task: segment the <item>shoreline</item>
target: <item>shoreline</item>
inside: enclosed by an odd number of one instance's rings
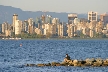
[[[21,39],[0,39],[1,40],[108,40],[108,38],[23,38]]]

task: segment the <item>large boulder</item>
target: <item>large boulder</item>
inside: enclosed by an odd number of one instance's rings
[[[70,60],[68,64],[68,66],[74,66],[73,61],[74,60]]]
[[[73,59],[73,64],[74,66],[78,66],[78,60],[76,58],[74,61]]]
[[[104,59],[106,60],[103,60],[103,62],[102,66],[108,66],[108,59]]]
[[[98,62],[94,62],[92,66],[93,66],[97,67],[102,66],[102,63]]]
[[[66,58],[65,57],[64,62],[70,63],[69,62],[72,60],[69,60]]]
[[[78,60],[76,58],[74,61],[73,59],[73,64],[78,64]]]

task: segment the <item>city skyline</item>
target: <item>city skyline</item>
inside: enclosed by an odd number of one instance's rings
[[[95,11],[99,13],[97,14],[99,14],[103,13],[108,12],[107,9],[107,3],[108,1],[106,0],[102,1],[104,0],[94,0],[96,1],[92,0],[88,1],[89,0],[82,0],[81,2],[77,0],[67,0],[69,1],[65,0],[61,2],[63,3],[59,3],[62,1],[58,0],[60,1],[54,0],[53,1],[47,0],[43,1],[35,0],[30,1],[22,0],[24,1],[20,0],[15,1],[17,0],[8,0],[10,1],[5,0],[1,0],[0,5],[9,6],[20,8],[23,10],[28,11],[43,11],[56,12],[60,12],[75,13],[87,13],[89,11]]]
[[[18,14],[14,14],[12,18],[13,19],[13,23],[12,24],[8,24],[8,22],[4,22],[2,25],[1,29],[1,33],[5,35],[7,37],[11,37],[28,38],[36,38],[41,37],[45,38],[49,37],[53,38],[57,37],[64,38],[75,38],[73,37],[82,38],[94,38],[99,37],[104,38],[108,37],[108,14],[105,14],[101,15],[100,20],[97,19],[97,12],[89,12],[88,15],[88,20],[86,19],[82,19],[80,20],[77,16],[77,14],[68,14],[68,23],[62,22],[61,23],[59,18],[54,18],[51,16],[50,15],[46,17],[43,14],[40,18],[36,18],[36,22],[34,22],[33,18],[29,18],[28,20],[24,20],[24,21],[18,19]],[[30,36],[28,35],[29,33],[30,35]],[[25,35],[26,33],[26,37]],[[39,35],[41,36],[38,36]]]

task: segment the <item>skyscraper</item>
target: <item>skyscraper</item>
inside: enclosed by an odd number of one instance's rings
[[[79,22],[80,24],[80,19],[76,18],[74,19],[74,23],[76,26]]]
[[[105,23],[103,24],[107,24],[108,22],[108,14],[104,13],[106,14],[101,14],[100,16],[100,20],[103,22]]]
[[[60,19],[58,18],[53,18],[52,21],[53,24],[59,24],[60,23]]]
[[[0,24],[0,33],[2,33],[2,24]]]
[[[32,18],[29,18],[28,21],[28,33],[33,34],[34,32],[34,24],[33,26],[34,23]]]
[[[21,21],[17,20],[15,22],[15,35],[21,34],[21,29],[20,22]]]
[[[13,24],[12,22],[13,26],[13,32],[15,32],[15,21],[18,20],[18,16],[19,15],[15,14],[13,16]]]
[[[8,23],[6,22],[5,21],[2,25],[2,33],[5,34],[5,31],[8,30]]]
[[[52,24],[52,16],[48,15],[47,14],[46,23]]]
[[[97,21],[97,12],[90,11],[89,13],[88,11],[88,20],[91,21]]]
[[[68,14],[68,24],[70,24],[74,23],[74,19],[77,18],[77,14]]]

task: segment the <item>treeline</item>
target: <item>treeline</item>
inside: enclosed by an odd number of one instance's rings
[[[14,31],[11,35],[11,37],[16,38],[14,37],[23,38],[50,38],[59,37],[55,35],[51,35],[51,33],[47,33],[46,35],[38,34],[34,33],[32,34],[25,32],[21,32],[21,34],[15,35]]]
[[[66,38],[66,36],[62,37],[57,35],[52,35],[49,33],[45,34],[47,35],[37,34],[35,33],[31,34],[23,32],[21,34],[15,35],[13,32],[11,37],[25,38]],[[105,34],[101,33],[94,33],[94,36],[91,38],[108,38]],[[77,35],[72,38],[90,38],[90,36],[88,35],[84,35],[82,32],[79,36]]]

